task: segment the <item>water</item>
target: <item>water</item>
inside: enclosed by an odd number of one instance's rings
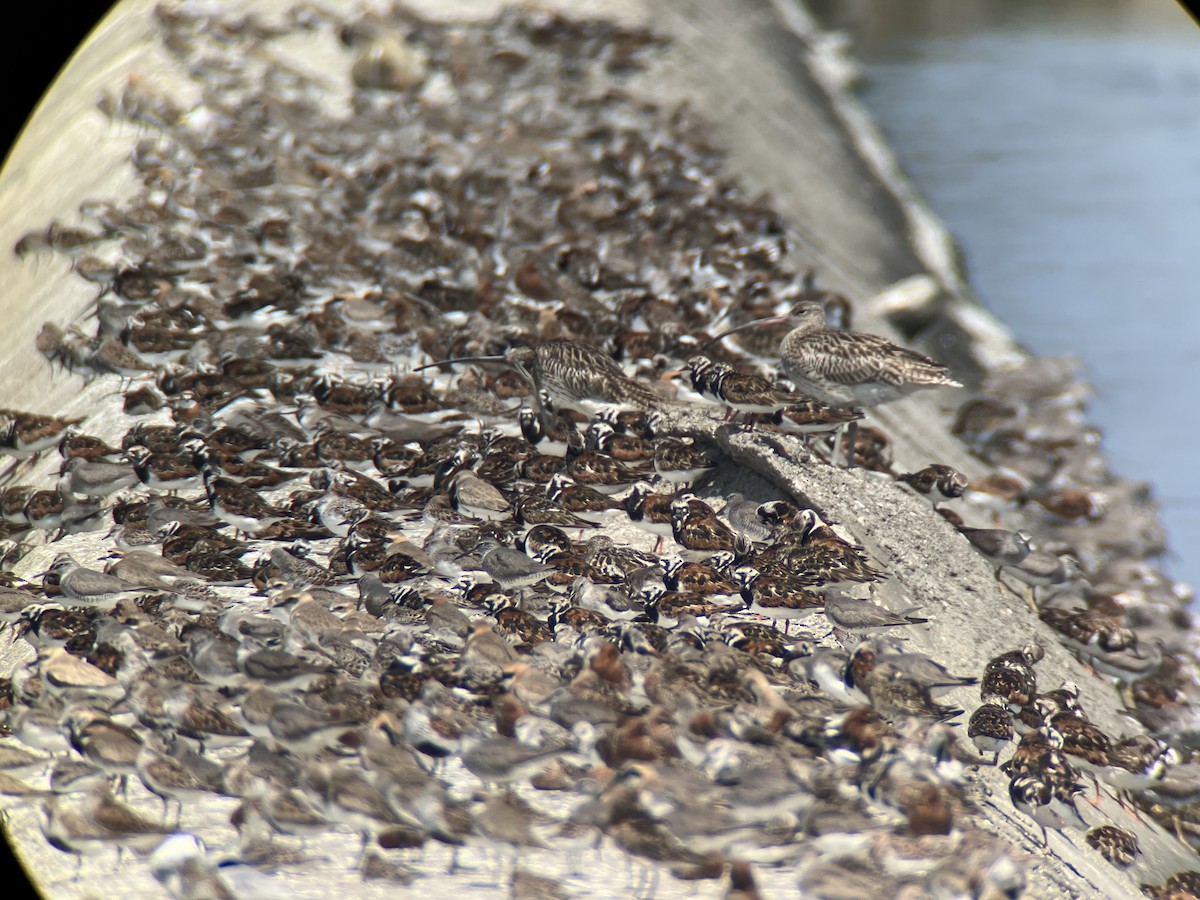
[[[1090,416],[1105,432],[1105,446],[1115,471],[1153,482],[1176,557],[1166,564],[1172,575],[1200,585],[1200,468],[1192,463],[1200,431],[1194,392],[1200,381],[1200,308],[1194,263],[1200,247],[1200,31],[1171,0],[1018,2],[1014,0],[831,0],[815,5],[826,27],[849,29],[868,82],[861,93],[910,176],[961,243],[973,289],[1031,351],[1046,355],[1075,354],[1082,358],[1095,390]]]

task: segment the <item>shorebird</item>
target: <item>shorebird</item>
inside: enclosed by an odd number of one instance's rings
[[[998,764],[999,753],[1015,739],[1011,713],[1007,707],[993,703],[984,703],[974,711],[968,723],[968,735],[981,753],[994,753],[993,765]]]
[[[899,346],[877,335],[831,328],[827,325],[823,306],[817,302],[805,299],[787,315],[755,320],[728,330],[714,338],[714,342],[734,332],[753,326],[793,325],[780,346],[780,358],[785,373],[799,391],[833,406],[854,406],[868,409],[900,399],[919,390],[937,387],[962,387],[950,376],[948,368],[921,354]],[[849,445],[852,454],[857,422],[850,421]],[[853,465],[851,454],[847,465]]]
[[[1078,560],[1069,555],[1059,556],[1036,550],[1026,555],[1017,565],[1008,567],[1009,571],[1025,584],[1025,599],[1032,612],[1039,614],[1039,608],[1036,591],[1037,587],[1060,588],[1081,577],[1082,573]]]
[[[55,559],[49,571],[59,576],[60,597],[66,605],[97,609],[109,609],[122,597],[130,598],[146,593],[142,585],[128,581],[120,577],[84,567],[68,554],[60,553]]]
[[[626,375],[617,362],[601,351],[583,342],[566,339],[556,339],[543,342],[532,347],[513,347],[501,356],[469,357],[439,361],[416,368],[413,372],[444,364],[482,362],[506,364],[532,383],[541,405],[543,393],[548,397],[554,410],[572,409],[590,416],[605,408],[616,407],[644,410],[657,408],[663,404],[662,398],[640,382]]]
[[[1085,835],[1086,842],[1112,865],[1124,868],[1130,866],[1140,853],[1139,843],[1136,835],[1129,831],[1116,826],[1107,824],[1092,827]]]
[[[936,508],[939,502],[961,498],[967,489],[969,482],[965,475],[950,466],[939,464],[930,464],[921,470],[896,476],[896,481],[905,484],[918,494],[926,499]]]

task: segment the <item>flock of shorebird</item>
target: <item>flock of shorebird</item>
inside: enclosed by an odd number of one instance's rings
[[[584,850],[612,845],[645,862],[651,891],[663,866],[679,879],[724,879],[727,897],[753,898],[766,871],[807,895],[1015,896],[1025,880],[1007,842],[981,828],[972,811],[971,767],[1004,763],[1012,805],[1047,829],[1085,828],[1087,778],[1142,806],[1186,807],[1200,787],[1187,747],[1144,735],[1108,736],[1086,717],[1074,686],[1038,690],[1039,644],[1012,650],[961,676],[901,645],[905,630],[937,624],[869,598],[887,572],[845,529],[780,493],[765,503],[722,491],[727,465],[713,444],[672,435],[673,411],[713,403],[712,427],[801,435],[826,464],[876,468],[934,506],[997,571],[1021,581],[1030,606],[1086,664],[1142,702],[1175,649],[1139,634],[1118,610],[1075,602],[1086,587],[1079,562],[1005,528],[970,528],[945,503],[994,504],[999,488],[942,465],[893,473],[880,429],[859,425],[866,411],[925,389],[962,387],[939,362],[875,335],[828,324],[827,310],[850,307],[783,269],[774,214],[716,178],[718,160],[686,117],[663,118],[617,94],[579,95],[578,66],[633,67],[655,42],[647,33],[553,18],[506,16],[485,30],[420,24],[421,52],[396,50],[408,19],[298,20],[288,27],[334,28],[350,53],[358,106],[336,127],[321,119],[303,76],[270,66],[277,30],[242,21],[236,41],[213,41],[210,19],[160,9],[164,45],[234,97],[191,117],[133,84],[104,108],[154,129],[133,155],[147,193],[126,206],[91,209],[98,231],[51,226],[18,246],[71,254],[77,273],[102,285],[93,335],[47,324],[38,347],[75,373],[121,381],[122,425],[4,410],[0,451],[15,459],[0,500],[8,541],[0,617],[34,652],[7,684],[9,741],[0,745],[2,792],[42,806],[45,839],[68,854],[138,851],[173,897],[221,897],[270,891],[272,872],[304,869],[304,838],[341,831],[359,836],[362,877],[406,882],[421,874],[412,852],[427,845],[469,850],[565,854],[567,874],[551,879],[516,861],[510,887],[520,897],[566,897]],[[194,803],[231,797],[230,827],[217,851],[186,832]],[[1132,830],[1101,822],[1086,841],[1115,866],[1134,865],[1139,847]],[[778,366],[722,348],[751,329],[776,329]],[[114,796],[134,779],[163,801],[161,821]],[[60,454],[55,486],[21,483],[26,461]],[[960,730],[944,694],[978,688],[981,702]],[[998,413],[974,396],[963,435],[976,437]],[[554,83],[546,109],[512,110],[511,97]],[[465,129],[477,135],[472,159],[446,157],[449,137]],[[550,160],[535,147],[564,129],[577,143]],[[433,84],[458,100],[430,117],[409,114],[436,102]],[[696,323],[728,313],[735,321],[715,336]],[[1154,889],[1179,897],[1193,872]],[[566,114],[588,105],[587,129]],[[430,362],[397,374],[397,359]],[[574,796],[552,810],[539,796]]]

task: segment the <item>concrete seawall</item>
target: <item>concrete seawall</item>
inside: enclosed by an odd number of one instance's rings
[[[817,269],[821,286],[842,292],[854,303],[854,328],[888,336],[947,362],[967,388],[902,401],[872,413],[869,422],[887,433],[895,471],[914,471],[931,462],[951,464],[973,479],[991,474],[994,467],[954,433],[955,411],[978,391],[1025,391],[1032,406],[1057,374],[1077,439],[1087,428],[1072,374],[1026,357],[1003,326],[975,303],[954,267],[952,242],[898,173],[860,106],[840,85],[838,53],[793,0],[612,2],[606,14],[665,33],[671,42],[651,68],[630,82],[629,90],[666,108],[685,102],[711,125],[714,142],[728,153],[727,171],[752,193],[766,191],[791,230],[791,265]],[[52,369],[33,344],[47,319],[65,327],[83,318],[97,291],[70,273],[67,259],[48,252],[15,257],[7,252],[23,235],[54,220],[70,225],[83,201],[128,195],[136,186],[126,159],[143,132],[132,125],[116,126],[94,109],[100,91],[118,91],[132,72],[158,92],[175,91],[184,105],[195,102],[194,90],[155,44],[150,3],[125,0],[70,65],[30,124],[0,179],[0,308],[11,326],[0,344],[0,407],[92,416],[85,428],[103,438],[119,439],[124,423],[116,413],[115,377],[101,377],[83,389],[78,378]],[[819,463],[799,441],[731,431],[717,443],[735,464],[720,486],[764,497],[786,493],[846,528],[892,576],[874,598],[894,610],[917,606],[933,625],[910,634],[907,649],[928,654],[956,673],[977,675],[990,657],[1037,639],[1048,649],[1037,675],[1045,687],[1073,681],[1092,720],[1115,737],[1139,730],[1109,681],[1086,670],[1012,590],[997,591],[992,569],[949,524],[887,478]],[[1137,823],[1108,796],[1089,821],[1113,820],[1138,834],[1142,855],[1127,872],[1111,867],[1083,844],[1082,834],[1054,835],[1044,856],[1038,827],[1011,807],[1004,775],[985,766],[966,775],[975,824],[1006,839],[1032,862],[1024,867],[1029,897],[1134,897],[1141,882],[1159,883],[1176,872],[1197,867],[1194,853],[1150,820]],[[1120,562],[1143,565],[1164,549],[1155,510],[1138,484],[1117,480],[1093,463],[1091,471],[1105,497],[1105,515],[1090,522],[1050,523],[1032,507],[1001,513],[1003,527],[1023,528],[1044,546],[1071,546],[1109,594],[1131,595],[1144,587],[1119,581]],[[87,859],[82,880],[68,878],[73,861],[47,846],[37,828],[38,810],[9,801],[9,833],[35,876],[55,896],[109,895],[114,876],[127,896],[162,896],[140,860],[128,857],[117,870],[108,855]],[[385,887],[363,884],[338,859],[292,871],[278,880],[297,896],[327,896],[334,890],[385,894]],[[463,1],[450,8],[430,1],[430,15],[487,19],[499,4]],[[712,437],[712,417],[686,412],[674,416],[672,430],[707,440]],[[481,892],[480,885],[429,872],[421,886]],[[4,675],[29,657],[21,641],[3,650]],[[201,828],[222,825],[230,806],[216,803],[200,815]],[[52,553],[39,547],[17,569],[22,576],[39,571]],[[958,690],[949,699],[969,712],[979,703],[976,691]],[[684,896],[691,886],[664,879],[659,896]],[[963,510],[969,525],[990,526],[990,512]],[[52,479],[56,460],[41,460],[32,478]],[[776,872],[769,884],[782,893],[793,882]],[[589,896],[607,896],[602,868]],[[319,70],[325,60],[294,60]],[[82,534],[72,548],[96,538]],[[268,14],[282,5],[262,3]]]

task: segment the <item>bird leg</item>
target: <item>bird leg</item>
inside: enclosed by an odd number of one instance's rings
[[[845,433],[847,440],[846,466],[849,470],[855,467],[854,457],[857,438],[858,424],[858,420],[851,420],[845,427]]]
[[[1031,585],[1026,585],[1024,595],[1028,606],[1035,616],[1040,616],[1040,610],[1036,598],[1036,588]]]

